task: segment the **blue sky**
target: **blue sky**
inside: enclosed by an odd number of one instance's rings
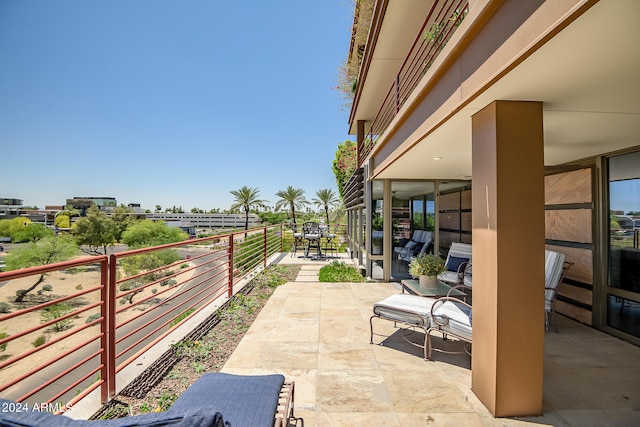
[[[145,208],[180,206],[187,211],[194,207],[227,209],[234,201],[229,192],[243,186],[256,187],[272,207],[278,199],[274,194],[290,185],[304,189],[307,199],[314,199],[316,190],[337,187],[330,167],[338,144],[348,139],[347,112],[342,95],[336,90],[338,70],[348,51],[353,12],[352,0],[297,0],[226,2],[198,0],[91,1],[79,0],[34,1],[1,0],[0,9],[0,197],[21,198],[26,205],[58,205],[75,196],[114,196],[119,204],[140,203]]]

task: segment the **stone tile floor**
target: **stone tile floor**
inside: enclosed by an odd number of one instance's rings
[[[407,344],[392,323],[374,319],[374,330],[382,335],[374,337],[374,342],[384,345],[369,345],[369,321],[372,303],[398,291],[397,287],[388,283],[317,283],[317,271],[327,261],[315,261],[287,255],[279,263],[303,263],[297,281],[278,287],[224,368],[224,372],[243,374],[280,373],[295,381],[295,415],[304,420],[304,426],[443,426],[513,426],[536,425],[571,426],[627,426],[640,424],[640,348],[558,315],[559,333],[547,332],[545,342],[544,416],[524,419],[494,418],[471,391],[470,356],[435,353],[435,361],[423,361],[421,349]],[[448,342],[441,344],[452,346],[460,344]]]

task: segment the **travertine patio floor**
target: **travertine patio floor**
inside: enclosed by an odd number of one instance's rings
[[[397,287],[388,283],[317,283],[317,272],[324,263],[286,255],[279,263],[304,263],[297,281],[279,286],[224,367],[223,372],[243,374],[281,373],[296,383],[295,398],[296,417],[303,418],[305,427],[324,426],[423,426],[428,425],[477,426],[513,426],[536,425],[571,426],[623,426],[640,425],[640,348],[558,315],[559,333],[547,332],[545,344],[544,416],[524,419],[494,418],[471,391],[470,356],[435,353],[435,361],[423,361],[422,350],[406,343],[392,323],[374,319],[375,332],[382,333],[373,340],[384,345],[369,345],[369,321],[372,303],[398,291]],[[453,347],[459,343],[449,342],[436,345]]]

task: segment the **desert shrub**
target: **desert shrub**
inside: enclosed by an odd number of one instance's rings
[[[81,290],[83,289],[83,285],[81,284],[77,284],[79,285],[76,285],[75,289],[77,290]]]
[[[11,308],[11,306],[9,303],[5,302],[0,302],[0,313],[9,313]]]
[[[32,346],[34,347],[38,347],[46,343],[46,339],[47,340],[45,335],[40,335],[32,342]]]
[[[96,320],[101,317],[100,313],[96,313],[88,317],[87,318],[85,322],[87,324],[88,324]]]
[[[64,303],[59,303],[47,307],[41,311],[41,322],[43,323],[60,318],[72,311],[72,308],[68,304]],[[57,321],[53,325],[53,329],[57,332],[63,331],[70,328],[73,322],[68,318]]]
[[[178,283],[177,282],[177,281],[173,279],[166,279],[161,282],[160,283],[161,286],[172,286]]]
[[[2,343],[4,344],[0,344],[0,352],[4,352],[5,351],[8,344],[9,343]],[[0,339],[3,339],[8,337],[10,335],[6,333],[0,333]]]
[[[53,290],[53,289],[52,285],[46,284],[45,283],[42,287],[42,291],[52,292]]]

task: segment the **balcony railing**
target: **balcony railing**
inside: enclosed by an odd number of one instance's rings
[[[108,256],[86,257],[72,261],[0,273],[0,292],[3,301],[13,301],[16,290],[28,288],[40,280],[39,284],[22,303],[7,303],[0,314],[0,374],[0,396],[21,402],[40,405],[63,402],[71,405],[98,388],[103,402],[114,396],[116,388],[116,374],[131,364],[140,355],[172,332],[188,318],[222,295],[232,297],[234,286],[259,266],[266,267],[267,259],[283,249],[282,227],[277,225],[149,248],[116,252]]]
[[[357,166],[361,167],[370,154],[379,139],[403,106],[422,78],[437,58],[468,12],[468,0],[435,0],[407,55],[371,125],[370,130],[358,145],[358,155]]]

